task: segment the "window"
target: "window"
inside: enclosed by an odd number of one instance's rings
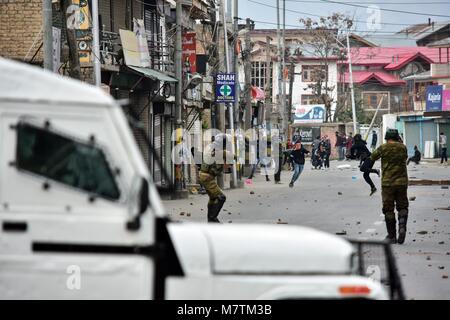
[[[261,62],[257,61],[259,62],[252,62],[252,66],[251,81],[252,85],[260,88],[264,90],[265,90],[266,81],[267,63],[265,62]],[[271,85],[273,83],[272,74],[272,64],[271,64],[269,72],[270,72],[270,81]]]
[[[303,105],[307,105],[316,104],[317,102],[317,97],[315,95],[309,94],[302,94],[301,97],[301,104]]]
[[[389,99],[390,101],[390,96],[389,92],[367,92],[367,91],[362,93],[363,105],[364,109],[371,110],[376,110],[380,102],[382,97],[384,96],[384,99],[380,108],[382,110],[388,110],[390,104]]]
[[[32,125],[22,123],[18,125],[17,154],[17,165],[19,169],[33,173],[69,186],[85,191],[110,200],[117,200],[121,196],[112,172],[108,164],[104,153],[99,147],[86,143],[80,143],[47,130],[32,126]]]
[[[313,82],[317,81],[317,77],[321,77],[324,81],[327,78],[328,74],[326,66],[318,65],[303,65],[302,68],[302,81],[305,82]]]

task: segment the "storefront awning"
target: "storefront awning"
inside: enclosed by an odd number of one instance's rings
[[[158,80],[168,82],[177,82],[177,79],[171,77],[159,71],[152,69],[148,68],[131,66],[126,66],[141,75],[154,80]]]
[[[258,101],[264,101],[265,99],[265,92],[261,88],[254,86],[252,86],[251,90],[252,98],[253,100]]]

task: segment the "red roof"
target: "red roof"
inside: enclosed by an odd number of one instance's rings
[[[439,63],[439,48],[419,47],[400,47],[396,48],[390,47],[391,48],[379,47],[361,47],[351,49],[352,57],[352,64],[356,65],[377,66],[382,66],[387,70],[398,70],[408,63],[418,58],[422,58],[430,63]]]
[[[353,80],[354,84],[362,85],[370,80],[375,80],[386,86],[390,86],[405,85],[406,81],[397,78],[393,75],[386,72],[380,71],[370,72],[372,71],[354,71],[353,74]],[[344,75],[344,83],[350,83],[350,76],[348,71]]]

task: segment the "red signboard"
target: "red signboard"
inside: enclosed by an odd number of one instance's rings
[[[196,34],[194,33],[185,33],[183,37],[183,48],[182,46],[183,54],[183,71],[186,73],[196,73],[197,71],[196,58]]]

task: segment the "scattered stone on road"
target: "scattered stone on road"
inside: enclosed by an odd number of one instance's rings
[[[339,232],[334,233],[337,235],[347,235],[347,232],[344,230],[343,230]]]
[[[424,235],[428,233],[428,231],[421,231],[417,232],[417,234]]]
[[[417,199],[415,198],[417,197],[413,196],[409,198],[410,201],[414,201]]]
[[[255,194],[254,191],[250,191],[251,196],[252,195]]]
[[[342,192],[338,192],[338,195],[342,195]]]
[[[185,212],[180,212],[180,214],[179,212],[180,216],[184,216],[185,214]]]

